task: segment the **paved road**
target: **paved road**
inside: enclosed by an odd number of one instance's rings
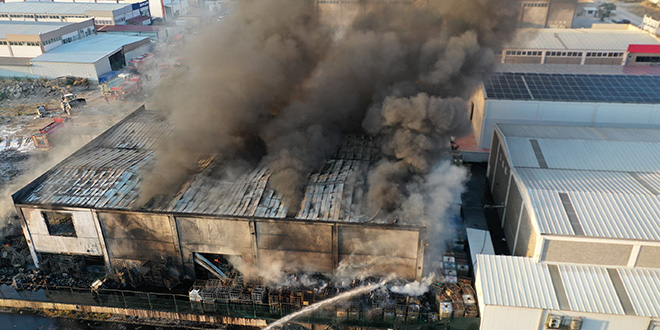
[[[638,27],[641,27],[643,19],[643,18],[631,13],[626,10],[627,7],[633,5],[637,5],[635,4],[629,4],[621,2],[616,2],[617,9],[613,12],[616,14],[614,18],[617,20],[626,19],[630,20],[631,24]]]

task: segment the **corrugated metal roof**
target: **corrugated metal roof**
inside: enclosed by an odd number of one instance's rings
[[[75,63],[94,63],[106,56],[111,55],[119,50],[124,46],[137,42],[148,39],[148,37],[107,34],[98,34],[100,35],[91,36],[69,43],[65,44],[32,59],[32,62],[52,62]]]
[[[660,183],[660,130],[645,129],[497,125],[504,135],[510,160],[517,178],[524,187],[523,191],[524,199],[541,234],[576,235],[560,198],[560,194],[566,194],[585,236],[612,238],[654,240],[660,240]],[[547,168],[542,168],[532,147],[532,140],[536,140]]]
[[[0,4],[0,13],[12,13],[35,14],[56,14],[83,15],[88,11],[112,11],[128,7],[128,8],[132,8],[132,4],[120,3],[122,4],[104,3],[79,3],[57,2],[12,2],[8,3]]]
[[[498,255],[477,255],[476,274],[481,302],[487,305],[494,305],[531,308],[539,308],[551,310],[567,310],[592,313],[660,317],[660,270],[652,270],[632,268],[577,265],[560,263],[556,264],[535,263],[532,258]],[[559,282],[553,284],[550,266],[559,268]],[[559,292],[568,299],[568,305],[562,309],[556,296]],[[622,301],[629,301],[634,309],[626,313],[626,307],[622,305]],[[613,275],[620,277],[622,286],[617,288]]]
[[[633,306],[637,315],[644,316],[660,317],[660,270],[620,268],[618,271]]]
[[[652,37],[647,33],[640,31],[608,29],[558,29],[551,28],[547,29],[519,29],[513,39],[505,44],[504,49],[539,50],[569,50],[620,51],[627,51],[629,44],[660,44],[656,39]]]
[[[605,268],[601,267],[580,266],[572,265],[558,265],[564,287],[572,310],[577,311],[594,313],[617,314],[625,314],[623,308],[620,303],[617,294]]]
[[[482,295],[479,297],[484,304],[489,305],[515,306],[519,307],[559,309],[559,303],[555,294],[547,265],[535,263],[532,259],[524,257],[485,255],[477,255],[477,280],[481,281]]]
[[[0,39],[5,39],[7,35],[37,35],[46,33],[60,29],[60,28],[71,24],[73,23],[45,22],[24,22],[4,21],[0,21]]]
[[[172,128],[154,111],[139,110],[54,167],[32,185],[13,196],[17,204],[41,204],[78,207],[136,210],[141,206],[135,204],[138,196],[141,173],[152,166],[155,152],[154,147],[160,137]],[[143,210],[201,215],[211,215],[245,217],[283,218],[288,214],[280,194],[269,186],[270,171],[262,165],[233,179],[218,174],[219,168],[212,161],[202,171],[191,178],[176,196],[147,205]],[[310,175],[296,218],[303,220],[358,222],[369,220],[363,194],[368,164],[374,159],[377,149],[372,141],[364,137],[352,136],[345,138],[337,155],[328,161],[321,170]]]

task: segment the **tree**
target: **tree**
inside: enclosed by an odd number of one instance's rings
[[[616,9],[616,5],[613,3],[603,3],[598,6],[598,14],[600,18],[601,21],[604,21],[605,18],[611,16],[611,12]]]

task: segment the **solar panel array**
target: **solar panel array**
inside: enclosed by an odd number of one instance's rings
[[[493,99],[527,100],[595,102],[630,103],[660,103],[660,76],[640,75],[602,75],[580,74],[551,74],[529,73],[497,73],[485,82],[486,97]]]

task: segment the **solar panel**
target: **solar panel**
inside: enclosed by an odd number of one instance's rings
[[[620,75],[556,74],[528,73],[497,73],[484,83],[487,97],[493,99],[526,100],[595,102],[630,103],[660,103],[660,76]]]

